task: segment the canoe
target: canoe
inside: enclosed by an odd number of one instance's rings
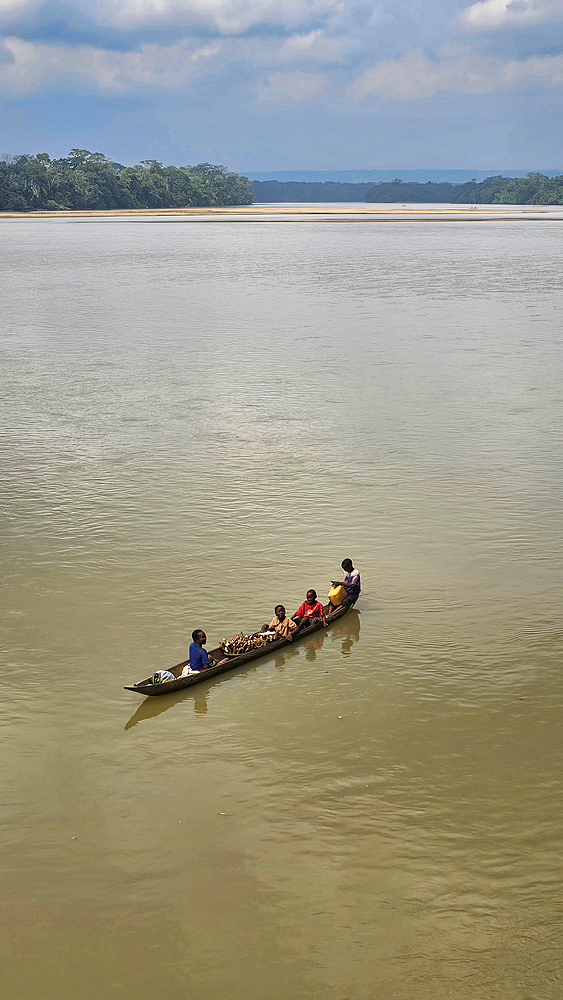
[[[328,618],[326,627],[321,620],[301,630],[295,640],[291,642],[284,638],[277,639],[260,648],[235,656],[230,657],[226,663],[220,663],[195,673],[185,676],[180,676],[184,667],[188,664],[189,660],[185,660],[169,669],[176,679],[167,681],[157,684],[151,684],[151,676],[133,685],[124,685],[125,689],[135,692],[141,695],[158,696],[172,693],[186,688],[231,670],[250,661],[270,654],[287,645],[293,645],[315,632],[325,628],[329,628],[335,622],[343,618],[353,606],[354,602],[343,607],[338,607]],[[222,659],[225,655],[222,649],[219,647],[208,652],[209,656],[218,660]],[[329,606],[325,605],[325,615]]]

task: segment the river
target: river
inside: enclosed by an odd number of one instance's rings
[[[0,741],[3,993],[12,1000],[176,999],[235,1000],[559,1000],[561,993],[561,896],[563,491],[562,229],[555,221],[295,221],[172,225],[152,220],[3,220],[0,225],[4,261],[0,286],[3,708]],[[269,619],[280,600],[292,613],[312,586],[324,597],[345,556],[360,569],[364,588],[356,610],[327,633],[176,695],[145,701],[122,687],[186,657],[192,628],[203,627],[212,645]]]

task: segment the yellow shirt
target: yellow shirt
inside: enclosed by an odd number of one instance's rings
[[[290,633],[297,627],[295,622],[287,616],[280,622],[277,616],[269,623],[269,629],[274,629],[279,637],[288,638]]]

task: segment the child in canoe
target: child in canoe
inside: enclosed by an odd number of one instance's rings
[[[275,631],[278,638],[285,638],[289,641],[292,641],[294,631],[297,627],[296,623],[286,615],[285,606],[279,605],[275,607],[275,617],[268,625],[264,625],[262,631]]]
[[[303,628],[321,619],[324,625],[327,626],[327,621],[322,603],[318,601],[316,591],[312,589],[307,592],[306,598],[293,617],[293,621],[297,623],[296,635]]]

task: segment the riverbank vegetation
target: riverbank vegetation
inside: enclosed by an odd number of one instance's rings
[[[274,180],[251,181],[255,203],[335,202],[365,202],[367,194],[374,185],[370,182],[366,183],[316,182],[305,182],[295,181],[281,182]]]
[[[195,166],[164,166],[156,160],[145,160],[133,167],[127,167],[112,161],[103,154],[74,148],[65,158],[53,159],[47,154],[8,156],[0,159],[0,211],[26,212],[35,210],[90,209],[182,208],[189,207],[251,204],[253,200],[252,187],[247,178],[228,171],[224,166],[202,163]]]
[[[563,205],[563,175],[551,178],[539,173],[531,173],[522,178],[505,178],[501,176],[492,176],[480,182],[472,181],[463,184],[403,182],[399,179],[374,185],[365,196],[366,201],[372,203],[434,203],[483,204],[542,205]]]
[[[202,163],[195,166],[165,166],[154,159],[144,160],[131,168],[108,159],[104,154],[74,148],[65,158],[53,159],[46,153],[6,156],[0,160],[0,211],[24,212],[38,210],[64,210],[159,209],[264,203],[329,202],[491,204],[563,205],[563,176],[549,177],[540,173],[531,173],[522,178],[490,177],[480,182],[470,181],[459,185],[446,182],[404,182],[398,178],[390,182],[369,183],[249,181],[246,177],[227,171],[225,166]]]
[[[540,173],[532,173],[523,178],[508,178],[500,176],[492,176],[480,182],[474,181],[458,184],[447,182],[403,182],[400,178],[390,182],[366,183],[252,181],[255,203],[272,202],[327,202],[414,203],[499,204],[529,204],[558,205],[563,204],[563,176],[551,178]]]

